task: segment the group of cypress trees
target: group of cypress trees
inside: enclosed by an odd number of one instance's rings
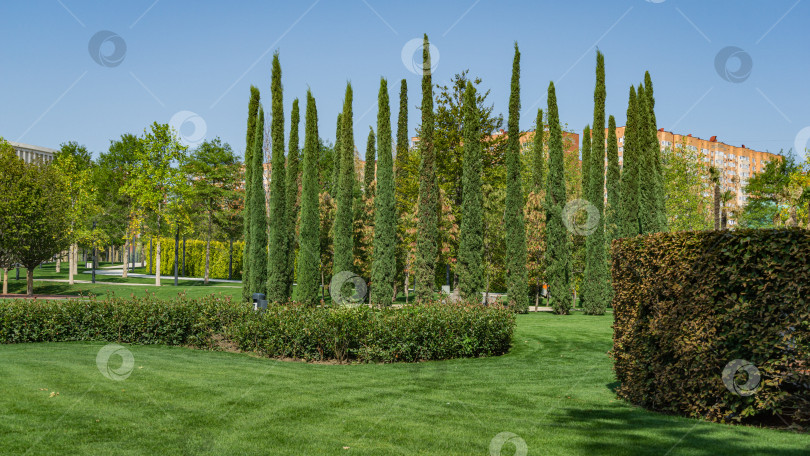
[[[347,83],[342,113],[338,114],[332,176],[321,176],[317,107],[311,91],[307,92],[303,158],[299,160],[299,104],[296,98],[292,106],[289,149],[285,160],[281,69],[277,52],[273,59],[271,81],[271,171],[268,219],[264,187],[264,112],[260,105],[259,89],[251,87],[247,126],[244,299],[250,299],[250,292],[265,292],[270,301],[283,302],[293,297],[292,280],[297,277],[296,300],[314,304],[318,299],[321,253],[319,192],[322,180],[332,179],[326,186],[336,205],[332,229],[333,273],[355,270],[353,205],[360,191],[355,172],[353,126],[353,88]],[[624,147],[624,169],[619,169],[615,119],[610,115],[605,141],[605,82],[604,55],[597,50],[593,124],[583,131],[582,164],[582,196],[595,206],[599,215],[595,228],[586,239],[586,260],[581,298],[587,314],[603,314],[611,295],[607,258],[610,242],[617,238],[663,230],[666,226],[660,151],[657,140],[652,83],[648,72],[643,85],[630,87]],[[363,198],[373,201],[374,219],[370,301],[378,305],[391,303],[397,271],[403,268],[398,262],[398,216],[409,209],[397,194],[408,172],[409,154],[407,131],[407,84],[401,80],[395,168],[387,81],[383,77],[379,88],[377,132],[371,127],[367,143]],[[572,239],[563,221],[568,195],[564,165],[564,146],[554,83],[548,84],[547,140],[542,110],[538,110],[527,185],[534,194],[545,194],[545,274],[552,307],[559,314],[569,313],[572,285]],[[462,100],[463,134],[462,214],[458,260],[459,292],[464,299],[477,299],[484,286],[483,253],[482,134],[475,85],[468,80]],[[417,299],[426,300],[433,298],[436,259],[438,252],[439,198],[434,145],[433,93],[428,35],[423,36],[422,119],[420,128],[416,241],[414,268]],[[506,173],[505,211],[507,296],[516,311],[528,310],[527,246],[522,175],[519,120],[520,102],[520,51],[515,42],[505,153]]]

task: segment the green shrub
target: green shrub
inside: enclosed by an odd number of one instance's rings
[[[787,422],[802,424],[810,421],[810,231],[799,229],[663,233],[614,241],[612,248],[612,269],[614,289],[614,364],[619,383],[618,394],[631,402],[651,409],[726,422],[752,422],[781,425]],[[744,360],[755,366],[761,379],[757,389],[755,373],[743,388],[744,395],[730,380],[734,373],[733,360]],[[736,385],[747,382],[747,375],[737,372]]]
[[[187,277],[204,277],[206,244],[205,240],[196,240],[186,239],[186,247],[185,264]],[[212,241],[210,249],[210,267],[209,278],[228,279],[229,253],[229,242]],[[175,242],[174,238],[161,238],[161,275],[174,275],[174,260]],[[242,272],[242,260],[244,243],[239,241],[233,243],[233,254],[232,279],[240,281]],[[183,247],[182,239],[180,240],[178,255],[178,273],[182,275]],[[149,260],[149,242],[147,238],[144,250],[147,256],[147,265]],[[152,259],[154,265],[156,249],[153,248]]]
[[[470,304],[433,303],[395,308],[373,309],[369,307],[310,307],[294,304],[269,307],[265,312],[255,313],[250,305],[232,302],[230,298],[213,295],[198,299],[180,298],[166,302],[152,297],[127,299],[44,301],[7,300],[0,303],[0,343],[73,341],[115,341],[124,343],[186,345],[202,348],[216,348],[223,339],[235,343],[239,349],[269,356],[319,361],[323,360],[385,362],[428,360],[499,355],[509,350],[515,323],[515,316],[508,309]]]

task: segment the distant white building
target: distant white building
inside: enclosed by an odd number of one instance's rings
[[[53,160],[58,151],[54,149],[10,141],[8,142],[13,148],[18,156],[26,163],[33,163],[38,160],[41,160],[45,162],[49,162]]]

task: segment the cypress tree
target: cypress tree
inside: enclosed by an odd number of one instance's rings
[[[637,151],[639,159],[638,189],[639,197],[638,217],[640,224],[640,234],[646,234],[658,231],[658,218],[656,210],[656,192],[654,155],[657,144],[657,139],[655,145],[651,144],[649,132],[650,115],[648,107],[646,92],[640,83],[637,90],[636,121],[637,119],[636,135],[638,146]]]
[[[554,83],[550,82],[548,90],[549,159],[549,171],[547,183],[546,202],[546,257],[548,285],[551,306],[556,314],[568,314],[571,306],[571,252],[568,233],[563,221],[563,209],[567,201],[564,167],[562,132],[560,127]]]
[[[480,119],[476,104],[476,91],[472,81],[467,81],[463,99],[463,139],[462,208],[463,217],[461,221],[458,260],[459,290],[461,295],[464,299],[480,301],[481,292],[484,288],[483,264],[483,205],[482,182],[482,153],[480,139]]]
[[[273,57],[271,83],[272,109],[271,138],[272,146],[271,166],[269,228],[269,251],[267,281],[267,296],[269,302],[285,302],[289,297],[287,293],[289,288],[287,283],[289,275],[287,269],[288,236],[285,187],[286,183],[285,170],[283,100],[279,55],[276,51]]]
[[[520,101],[520,53],[516,42],[513,62],[509,108],[507,147],[506,151],[507,179],[504,220],[506,232],[507,292],[510,305],[517,311],[523,313],[528,311],[528,281],[526,265],[527,255],[524,214],[523,209],[525,204],[523,194],[521,179],[520,135],[519,121]]]
[[[657,124],[654,109],[655,103],[651,78],[649,71],[646,71],[644,83],[647,105],[649,113],[647,129],[648,131],[653,163],[652,167],[654,170],[654,186],[655,209],[657,221],[656,231],[666,231],[668,223],[666,215],[665,200],[665,194],[661,156],[661,151],[657,133]]]
[[[377,168],[377,193],[374,201],[375,209],[372,273],[371,303],[378,305],[389,305],[393,297],[396,268],[396,215],[394,177],[389,99],[386,79],[381,78],[378,100],[377,139],[379,160]]]
[[[368,138],[365,158],[364,179],[364,192],[366,198],[370,198],[373,194],[372,184],[375,179],[375,167],[376,169],[375,157],[376,153],[375,148],[375,144],[376,140],[373,128],[370,127],[369,135]],[[390,126],[390,119],[389,124]]]
[[[266,294],[267,248],[267,220],[265,206],[266,202],[263,181],[263,167],[264,157],[262,148],[264,140],[264,112],[260,106],[254,133],[251,156],[253,173],[251,180],[249,216],[250,216],[250,249],[248,257],[243,263],[248,263],[250,273],[245,284],[250,298],[253,293],[261,293]]]
[[[588,185],[590,181],[590,170],[591,134],[590,127],[586,125],[586,126],[583,130],[581,171],[581,190],[583,199],[587,199],[589,194],[588,189]]]
[[[536,124],[535,135],[533,139],[533,144],[532,153],[533,157],[532,168],[532,190],[539,194],[541,190],[545,190],[545,152],[543,148],[543,137],[544,133],[543,118],[543,113],[542,109],[538,109]]]
[[[601,52],[597,50],[596,85],[594,95],[594,109],[593,136],[591,144],[588,187],[587,200],[596,207],[598,219],[594,231],[586,238],[586,262],[583,286],[584,309],[586,314],[593,315],[603,315],[607,306],[609,295],[607,265],[605,257],[604,214],[605,150],[605,100],[606,96],[604,64],[604,58]]]
[[[438,252],[438,183],[436,173],[435,153],[433,141],[434,123],[431,66],[428,37],[425,33],[423,43],[422,110],[421,136],[420,145],[421,157],[419,175],[419,199],[417,245],[415,264],[416,286],[417,299],[421,301],[429,300],[433,297],[435,265]]]
[[[402,79],[400,83],[399,106],[396,139],[395,174],[395,195],[397,215],[396,272],[397,280],[403,279],[410,248],[404,240],[407,235],[407,224],[399,222],[401,218],[407,217],[414,205],[414,199],[406,189],[411,186],[412,176],[410,163],[411,159],[409,147],[408,128],[408,108],[407,85],[406,79]],[[403,280],[403,285],[408,282]],[[406,298],[408,293],[406,289]]]
[[[292,285],[294,281],[296,249],[297,245],[296,228],[299,208],[298,195],[300,181],[299,166],[299,124],[300,120],[299,107],[299,101],[296,97],[292,102],[290,135],[286,165],[286,187],[285,192],[286,202],[287,232],[288,236],[287,247],[287,265],[286,269],[288,276],[286,283],[287,287],[286,296],[292,297]]]
[[[245,157],[244,161],[245,167],[245,188],[244,207],[246,208],[243,212],[243,237],[244,241],[243,258],[243,264],[242,281],[243,285],[242,290],[242,298],[243,302],[250,302],[252,299],[252,293],[247,285],[249,284],[250,264],[249,258],[250,250],[250,209],[250,199],[252,183],[251,179],[253,167],[252,152],[260,102],[260,92],[258,88],[251,85],[250,90],[250,97],[248,109]]]
[[[352,100],[353,94],[351,84],[347,83],[344,105],[341,121],[340,173],[338,177],[338,185],[336,193],[336,214],[334,222],[334,250],[333,275],[343,271],[353,271],[353,192],[355,183],[354,162],[354,151],[352,109]]]
[[[607,193],[607,205],[605,209],[605,223],[606,239],[608,251],[613,240],[619,238],[618,225],[618,221],[620,198],[620,169],[618,161],[618,148],[615,118],[611,115],[608,122],[607,153],[608,164],[606,181]]]
[[[337,114],[336,135],[336,139],[333,152],[333,162],[330,192],[332,198],[337,198],[337,190],[339,187],[339,181],[342,150],[342,144],[341,137],[343,132],[342,123],[342,113]]]
[[[318,302],[320,251],[319,226],[319,180],[318,172],[319,142],[317,124],[317,110],[315,100],[308,89],[305,123],[305,136],[302,181],[301,214],[298,261],[298,280],[295,294],[299,301],[312,306]]]
[[[624,138],[623,164],[619,188],[620,202],[618,206],[618,237],[622,238],[634,236],[640,234],[639,216],[639,187],[638,183],[639,173],[639,159],[637,151],[636,130],[636,98],[635,87],[631,85],[629,95],[627,113],[627,119]]]

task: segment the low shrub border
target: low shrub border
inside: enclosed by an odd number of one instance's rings
[[[650,409],[719,421],[802,427],[810,423],[810,231],[798,229],[662,233],[614,241],[612,248],[614,297],[614,365],[619,383],[618,395],[631,402]]]
[[[31,301],[11,300],[0,302],[0,343],[76,341],[106,341],[123,343],[181,345],[216,350],[224,339],[242,350],[276,358],[291,358],[313,361],[399,362],[499,355],[509,351],[516,317],[506,308],[470,304],[431,303],[395,308],[374,309],[367,307],[309,307],[292,303],[281,306],[270,306],[265,312],[255,313],[250,305],[233,302],[229,298],[213,295],[199,299],[178,298],[168,301],[151,297],[126,299],[115,297],[102,300]]]

